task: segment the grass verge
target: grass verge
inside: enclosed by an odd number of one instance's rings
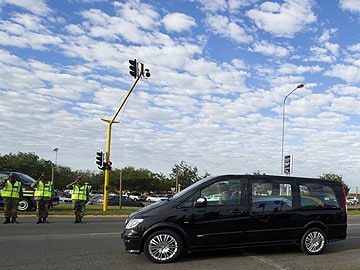
[[[103,206],[101,205],[86,205],[85,210],[85,215],[109,216],[113,215],[117,215],[126,216],[135,211],[139,209],[139,207],[134,207],[122,206],[121,208],[118,206],[108,206],[106,212],[103,211]],[[53,206],[49,211],[49,216],[56,215],[67,215],[71,216],[73,215],[72,204],[58,204],[60,205]],[[35,215],[35,211],[30,211],[28,212],[18,212],[18,215]]]

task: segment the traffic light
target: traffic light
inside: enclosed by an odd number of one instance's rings
[[[96,164],[97,164],[99,169],[102,170],[104,170],[104,154],[102,151],[95,153],[97,154],[96,159]]]
[[[129,60],[130,65],[129,68],[130,69],[129,73],[132,77],[136,78],[138,75],[138,64],[136,59],[132,60]]]
[[[112,169],[111,164],[112,166],[112,162],[111,161],[107,161],[109,162],[106,162],[106,167],[105,165],[106,168],[104,169],[111,170]]]

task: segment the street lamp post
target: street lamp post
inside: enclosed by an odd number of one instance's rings
[[[284,144],[285,126],[285,109],[286,99],[294,92],[298,89],[304,87],[304,84],[300,84],[298,85],[284,97],[282,109],[282,137],[281,154],[281,176],[284,172]]]
[[[55,160],[55,167],[57,167],[57,153],[59,149],[59,147],[58,149],[57,147],[52,150],[55,151],[56,155]]]
[[[59,147],[58,149],[57,147],[52,150],[55,151],[56,155],[55,153],[55,167],[52,167],[52,175],[51,178],[53,183],[54,181],[55,169],[57,166],[57,153],[59,149]]]

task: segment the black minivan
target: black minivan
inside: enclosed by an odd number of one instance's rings
[[[344,188],[341,182],[319,179],[262,175],[224,175],[213,177],[209,177],[195,183],[169,199],[149,205],[129,215],[125,223],[125,229],[121,234],[127,252],[139,254],[143,251],[151,261],[158,263],[167,263],[175,261],[184,251],[191,252],[206,250],[295,244],[300,246],[302,251],[309,255],[321,253],[329,241],[345,240],[347,227],[347,209]]]

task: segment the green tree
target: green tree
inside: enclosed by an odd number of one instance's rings
[[[322,175],[321,174],[320,178],[323,179],[334,181],[337,181],[342,183],[343,184],[346,195],[347,195],[350,189],[349,186],[344,183],[343,178],[341,175],[339,175],[332,173],[326,173]]]
[[[12,153],[0,156],[0,163],[2,168],[22,172],[27,174],[36,179],[40,176],[42,172],[46,173],[47,177],[51,177],[52,167],[55,165],[50,161],[41,159],[33,153],[25,153],[19,152],[16,154]]]
[[[200,180],[210,175],[207,171],[203,176],[199,176],[197,167],[192,167],[185,162],[186,161],[181,161],[180,164],[175,164],[172,169],[172,173],[170,175],[170,179],[176,182],[176,178],[178,178],[178,182],[180,185],[181,189],[183,189]]]
[[[158,192],[162,192],[170,190],[171,184],[167,178],[162,174],[154,173],[147,169],[136,169],[130,166],[124,168],[120,170],[116,169],[110,172],[110,178],[109,183],[112,188],[119,190],[119,182],[120,171],[122,171],[122,189],[129,191],[136,191],[142,193]]]

